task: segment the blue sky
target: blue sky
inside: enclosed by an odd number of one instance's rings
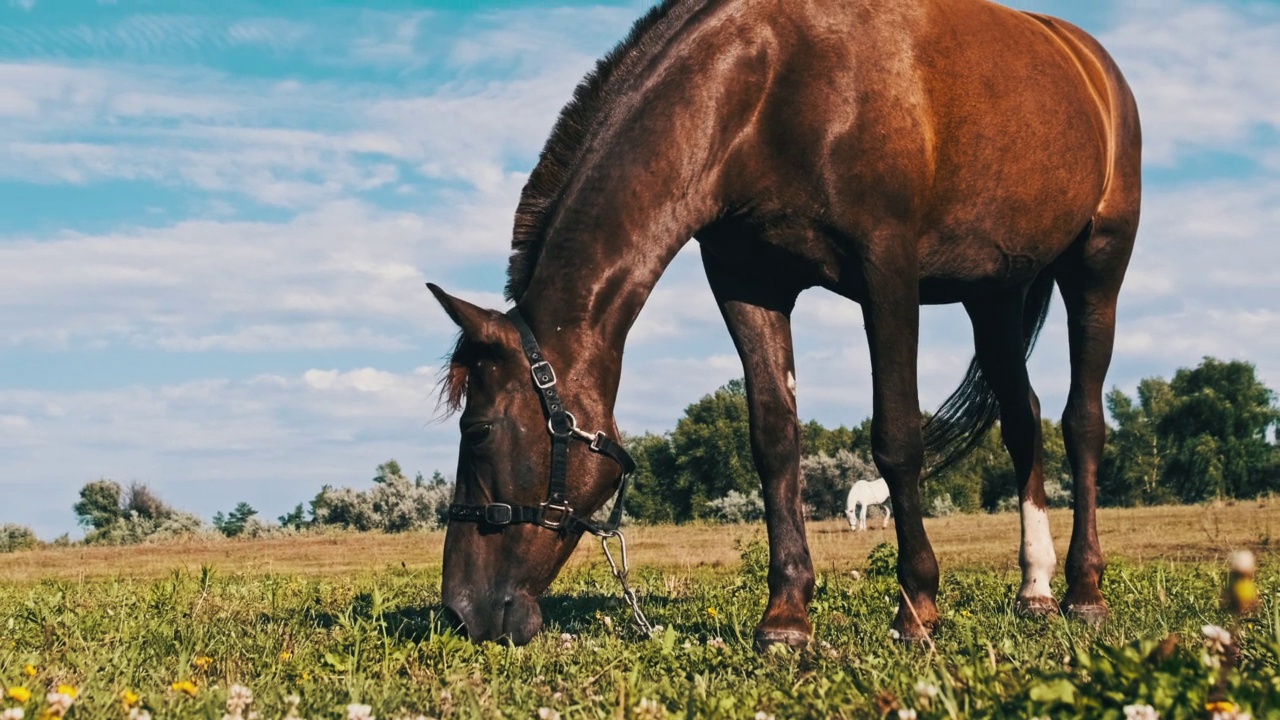
[[[389,2],[376,12],[335,2],[119,2],[0,0],[0,391],[0,521],[30,524],[45,538],[76,529],[70,507],[83,483],[101,477],[150,483],[171,503],[207,516],[245,499],[271,517],[313,496],[323,483],[366,486],[376,464],[393,456],[411,471],[454,470],[455,425],[433,422],[432,381],[453,329],[422,285],[430,279],[471,300],[498,307],[517,195],[553,121],[578,79],[648,5],[640,2]],[[1063,16],[1095,33],[1117,58],[1137,93],[1145,125],[1147,189],[1142,232],[1125,292],[1111,383],[1128,390],[1143,376],[1170,373],[1207,355],[1251,359],[1274,389],[1280,384],[1280,92],[1280,4],[1219,2],[1028,2],[1016,6]],[[660,283],[630,341],[617,414],[627,432],[669,429],[687,404],[741,372],[693,253],[684,253]],[[858,307],[818,291],[803,296],[795,316],[801,415],[830,424],[859,422],[869,411],[869,369]],[[967,322],[957,308],[930,308],[922,326],[921,392],[924,405],[936,405],[959,379],[971,350]],[[1048,414],[1060,412],[1068,376],[1061,309],[1056,307],[1032,363],[1033,379]]]

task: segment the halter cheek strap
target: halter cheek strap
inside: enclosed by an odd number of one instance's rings
[[[635,462],[622,446],[601,432],[591,433],[578,429],[574,416],[565,409],[557,389],[557,379],[553,368],[543,355],[531,330],[515,307],[505,314],[519,332],[523,351],[529,361],[533,384],[539,394],[548,421],[547,426],[552,439],[552,452],[547,501],[538,506],[515,505],[504,503],[491,503],[484,505],[452,504],[448,515],[451,521],[472,522],[499,528],[514,524],[533,524],[566,533],[576,534],[587,533],[604,537],[613,535],[621,522],[630,476],[635,470]],[[610,458],[621,467],[621,481],[613,508],[605,525],[600,525],[574,515],[567,496],[568,453],[570,444],[575,439],[587,443],[590,450]]]

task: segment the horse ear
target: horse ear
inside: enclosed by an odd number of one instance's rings
[[[473,340],[483,340],[492,334],[491,324],[495,317],[495,313],[450,295],[438,286],[427,282],[427,286],[442,306],[451,319],[460,327],[464,335]]]

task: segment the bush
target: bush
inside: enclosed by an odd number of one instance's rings
[[[868,555],[867,562],[867,576],[890,577],[896,575],[898,560],[898,552],[896,546],[886,542],[882,542],[873,548]]]
[[[108,526],[90,531],[85,538],[85,544],[114,545],[127,545],[178,539],[191,539],[217,537],[217,533],[207,526],[201,518],[191,513],[170,510],[168,516],[161,518],[145,517],[135,512],[131,512]]]
[[[834,456],[821,453],[804,457],[801,461],[801,471],[804,481],[803,498],[810,516],[814,519],[824,519],[842,516],[844,511],[849,490],[853,483],[859,480],[874,480],[879,474],[869,458],[862,454],[840,449]]]
[[[0,553],[9,553],[34,549],[39,546],[39,540],[33,531],[28,527],[15,524],[0,525]]]
[[[439,486],[413,482],[399,476],[385,477],[368,491],[325,486],[310,504],[314,525],[336,526],[363,531],[377,530],[392,533],[426,529],[438,529],[447,523],[448,508],[453,496],[453,486]]]
[[[707,502],[707,508],[710,517],[719,521],[729,523],[741,523],[761,520],[764,516],[764,505],[759,491],[754,491],[749,494],[742,494],[735,490],[730,490],[725,497]]]
[[[960,508],[953,502],[950,493],[935,496],[929,506],[928,516],[932,517],[946,517],[960,512]]]

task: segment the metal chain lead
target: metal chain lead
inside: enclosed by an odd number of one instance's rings
[[[629,606],[636,624],[646,637],[652,637],[655,631],[641,609],[637,596],[628,583],[629,563],[625,538],[620,531],[615,530],[610,533],[600,535],[601,543],[607,560],[611,567],[612,572],[621,585],[623,597]],[[609,538],[617,537],[619,542],[621,563],[620,568],[609,546]]]

